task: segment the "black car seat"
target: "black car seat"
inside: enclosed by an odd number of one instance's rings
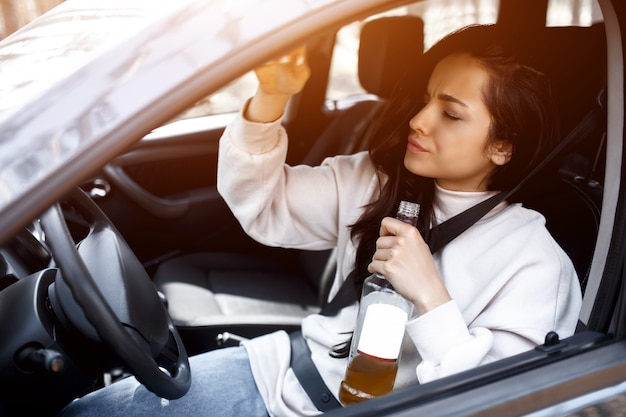
[[[299,328],[302,318],[319,310],[326,297],[336,266],[333,250],[321,251],[302,251],[298,253],[299,268],[285,266],[279,261],[248,255],[214,252],[192,253],[167,260],[158,267],[153,278],[158,290],[164,295],[172,320],[179,329],[190,353],[213,348],[217,338],[225,331],[246,337],[253,337],[278,328],[289,330]],[[369,121],[391,92],[394,83],[423,53],[423,21],[417,17],[395,16],[381,18],[367,22],[363,25],[360,37],[358,75],[362,87],[375,98],[356,103],[336,116],[310,150],[302,162],[309,165],[317,165],[327,156],[352,153],[364,149],[363,137]]]
[[[595,124],[591,133],[578,138],[539,175],[527,185],[519,197],[525,205],[540,212],[545,216],[547,228],[572,260],[577,271],[583,292],[587,282],[599,227],[603,191],[605,152],[606,111],[603,104],[605,91],[607,67],[605,31],[603,24],[596,24],[590,27],[551,27],[533,31],[522,36],[513,36],[512,46],[524,63],[545,73],[551,80],[551,85],[560,117],[561,135],[565,136],[591,111],[595,112]]]

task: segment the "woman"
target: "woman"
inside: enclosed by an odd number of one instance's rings
[[[572,263],[547,232],[541,214],[504,201],[441,250],[432,255],[426,241],[429,228],[518,183],[554,145],[557,134],[548,86],[542,75],[517,63],[494,42],[490,28],[475,28],[449,36],[426,53],[425,69],[431,74],[426,86],[411,72],[403,82],[377,124],[369,152],[329,158],[319,167],[285,165],[287,136],[280,124],[288,99],[305,85],[309,75],[303,48],[258,69],[259,89],[225,132],[220,144],[218,188],[248,234],[267,245],[316,250],[337,247],[338,266],[330,297],[334,296],[352,269],[358,287],[370,273],[381,272],[405,298],[413,303],[418,315],[406,324],[407,335],[395,387],[423,383],[521,352],[543,342],[546,333],[553,330],[563,337],[573,334],[581,303],[580,287]],[[290,368],[290,339],[284,331],[246,341],[244,347],[223,349],[191,358],[193,379],[191,391],[180,400],[164,402],[130,378],[78,401],[66,409],[66,416],[89,409],[101,416],[208,412],[212,415],[259,415],[298,416],[320,414]],[[358,305],[357,301],[332,315],[311,315],[303,320],[302,332],[316,367],[329,390],[336,395],[348,361],[340,348],[354,327]],[[417,200],[423,205],[419,230],[392,218],[400,200]]]

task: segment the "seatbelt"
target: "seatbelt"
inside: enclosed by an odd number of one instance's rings
[[[307,394],[318,410],[324,412],[341,407],[341,403],[336,399],[334,394],[328,389],[311,358],[311,353],[305,340],[300,331],[297,331],[290,334],[291,354],[290,365],[296,377]]]

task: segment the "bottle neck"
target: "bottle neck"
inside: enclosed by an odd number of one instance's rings
[[[420,205],[417,203],[405,201],[401,201],[399,205],[397,213],[396,218],[404,222],[412,225],[416,227],[420,210]]]

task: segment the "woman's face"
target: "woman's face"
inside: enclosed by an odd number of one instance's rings
[[[483,100],[482,90],[488,81],[489,75],[485,68],[468,54],[454,54],[443,59],[435,68],[430,78],[425,95],[425,107],[409,121],[410,130],[404,162],[405,166],[410,172],[422,176],[436,179],[438,185],[446,189],[458,191],[485,191],[485,178],[496,166],[505,164],[510,158],[510,148],[499,142],[486,146],[491,122],[491,116]]]

